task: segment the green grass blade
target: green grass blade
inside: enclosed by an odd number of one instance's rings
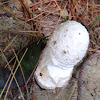
[[[100,16],[100,14],[96,19],[95,21],[90,28],[91,31],[92,29],[98,20],[99,20]]]

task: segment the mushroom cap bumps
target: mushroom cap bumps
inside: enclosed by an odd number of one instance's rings
[[[81,24],[75,21],[67,21],[63,23],[62,23],[57,27],[49,40],[47,45],[42,54],[40,59],[41,59],[38,65],[35,73],[35,77],[38,83],[42,88],[47,89],[55,89],[57,87],[62,87],[67,84],[72,75],[72,72],[75,65],[82,60],[85,55],[88,48],[89,42],[89,35],[86,28]]]

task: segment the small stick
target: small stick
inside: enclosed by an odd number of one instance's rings
[[[78,95],[77,100],[82,100],[82,78],[83,72],[85,68],[85,67],[89,62],[89,61],[95,57],[100,54],[100,52],[96,52],[98,53],[95,53],[89,56],[85,61],[80,69],[78,79]]]

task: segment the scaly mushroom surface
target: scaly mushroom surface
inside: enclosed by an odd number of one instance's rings
[[[89,35],[87,29],[81,24],[75,21],[67,21],[65,22],[60,24],[55,30],[48,42],[47,46],[44,50],[42,55],[41,56],[40,61],[35,72],[35,77],[37,81],[41,88],[48,89],[55,89],[57,87],[62,87],[67,84],[72,75],[72,72],[75,65],[82,60],[85,55],[88,48],[89,42]]]

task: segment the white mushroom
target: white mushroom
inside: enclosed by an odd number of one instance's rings
[[[85,55],[88,47],[89,41],[89,35],[85,27],[81,24],[75,21],[68,21],[59,25],[56,29],[48,42],[47,46],[44,50],[42,55],[40,59],[41,59],[38,65],[35,73],[35,77],[38,83],[42,88],[47,89],[55,89],[57,87],[62,87],[67,84],[72,75],[72,72],[75,65],[82,60],[82,59]]]

